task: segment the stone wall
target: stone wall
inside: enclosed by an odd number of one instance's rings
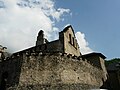
[[[45,53],[53,53],[58,52],[56,53],[61,52],[62,53],[63,52],[63,48],[61,42],[58,40],[54,40],[56,41],[49,42],[45,44],[43,44],[29,48],[18,52],[14,53],[14,55],[22,53],[25,53],[29,55],[31,53],[40,53],[38,52]]]
[[[102,73],[105,77],[104,76],[103,81],[106,81],[107,79],[108,74],[105,66],[105,61],[104,60],[105,56],[104,56],[100,53],[91,53],[89,54],[88,54],[81,56],[82,58],[87,60],[89,63],[95,67],[96,67],[103,70],[104,73]]]
[[[80,52],[78,44],[75,36],[73,28],[70,26],[66,27],[61,33],[60,31],[59,37],[60,35],[59,41],[60,39],[62,43],[63,41],[64,53],[72,54],[73,55],[80,56]],[[62,41],[62,39],[63,39],[63,40]]]
[[[1,79],[2,78],[2,74],[5,72],[9,73],[8,74],[7,81],[7,86],[9,89],[10,90],[19,90],[54,90],[84,90],[92,88],[98,88],[103,84],[102,79],[103,78],[105,77],[103,73],[103,70],[99,68],[97,68],[88,63],[86,59],[84,62],[81,58],[76,58],[69,55],[59,53],[53,54],[47,53],[46,54],[38,53],[40,54],[32,53],[30,55],[26,55],[26,53],[23,53],[23,54],[11,57],[12,59],[0,63],[0,69],[1,67],[0,73],[0,77]],[[1,82],[1,80],[0,78],[0,82]]]
[[[87,55],[81,55],[77,41],[72,26],[67,26],[64,30],[59,33],[59,39],[51,42],[48,42],[44,37],[44,33],[43,31],[39,31],[37,39],[36,46],[35,46],[13,54],[9,57],[8,56],[0,61],[0,90],[6,90],[5,88],[7,88],[7,90],[81,90],[100,88],[106,80],[106,75],[107,73],[104,64],[104,56],[101,54],[95,54],[95,53]],[[3,54],[2,54],[2,55],[6,56]]]
[[[56,40],[51,42],[50,42],[46,44],[46,50],[45,51],[50,53],[53,52],[63,52],[62,42],[61,44],[60,40]]]
[[[15,87],[13,86],[18,85],[19,81],[19,79],[21,71],[21,66],[23,62],[21,61],[23,61],[23,57],[21,56],[12,56],[11,58],[7,58],[7,59],[1,62],[0,61],[0,90],[3,90],[1,88],[5,86],[4,85],[7,87]]]

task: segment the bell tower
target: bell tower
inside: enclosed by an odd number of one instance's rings
[[[44,38],[44,31],[42,30],[40,30],[37,37],[36,46],[44,44],[48,42],[48,40]]]

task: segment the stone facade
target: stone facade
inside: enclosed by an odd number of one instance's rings
[[[62,42],[63,46],[62,44],[63,48],[63,53],[66,53],[74,55],[79,56],[81,55],[77,41],[75,36],[74,31],[72,27],[73,26],[69,26],[67,27],[62,31],[59,33],[59,40]]]
[[[27,49],[13,54],[0,62],[0,90],[51,90],[82,90],[100,88],[103,84],[103,82],[107,79],[106,75],[107,75],[106,69],[104,65],[104,62],[105,56],[100,53],[93,53],[86,55],[81,55],[73,29],[71,26],[69,26],[59,33],[59,39],[51,42],[45,41],[43,31],[40,31],[37,38],[36,45],[36,46]]]
[[[108,75],[105,65],[105,61],[104,60],[106,57],[100,53],[92,53],[84,55],[80,56],[84,59],[85,59],[95,67],[102,69],[104,73],[101,74],[104,74],[105,77],[103,79],[104,83],[107,79],[107,75]]]
[[[87,60],[82,60],[82,57],[79,57],[75,58],[69,55],[59,53],[55,54],[47,53],[46,54],[38,53],[40,54],[30,53],[30,55],[26,55],[26,53],[23,53],[19,55],[15,55],[11,56],[12,60],[3,61],[3,63],[0,63],[1,68],[0,73],[0,78],[4,78],[6,81],[6,86],[8,89],[9,90],[31,90],[54,90],[79,90],[83,89],[83,90],[95,88],[100,88],[100,85],[101,87],[103,83],[102,78],[105,79],[106,79],[106,77],[103,70],[100,68],[95,67],[89,63],[88,64]],[[2,77],[5,75],[7,75],[6,77]],[[5,81],[1,81],[1,85],[3,82]]]
[[[37,38],[36,45],[38,48],[41,47],[42,51],[47,52],[58,52],[70,54],[77,56],[80,56],[81,55],[80,52],[78,44],[75,36],[74,31],[71,25],[67,27],[65,29],[59,33],[59,39],[51,42],[48,42],[48,40],[44,38],[44,32],[41,30],[38,34]]]

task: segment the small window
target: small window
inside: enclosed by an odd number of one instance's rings
[[[73,38],[73,45],[75,48],[75,40],[73,36],[72,40]]]
[[[76,39],[74,37],[74,46],[76,49]]]
[[[71,45],[72,43],[72,38],[70,33],[69,35],[69,41]]]
[[[75,48],[77,48],[77,40],[75,38]]]

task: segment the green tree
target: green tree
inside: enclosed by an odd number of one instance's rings
[[[116,62],[120,62],[120,58],[116,58],[109,60],[105,60],[105,65],[108,66],[108,65],[113,63]]]

